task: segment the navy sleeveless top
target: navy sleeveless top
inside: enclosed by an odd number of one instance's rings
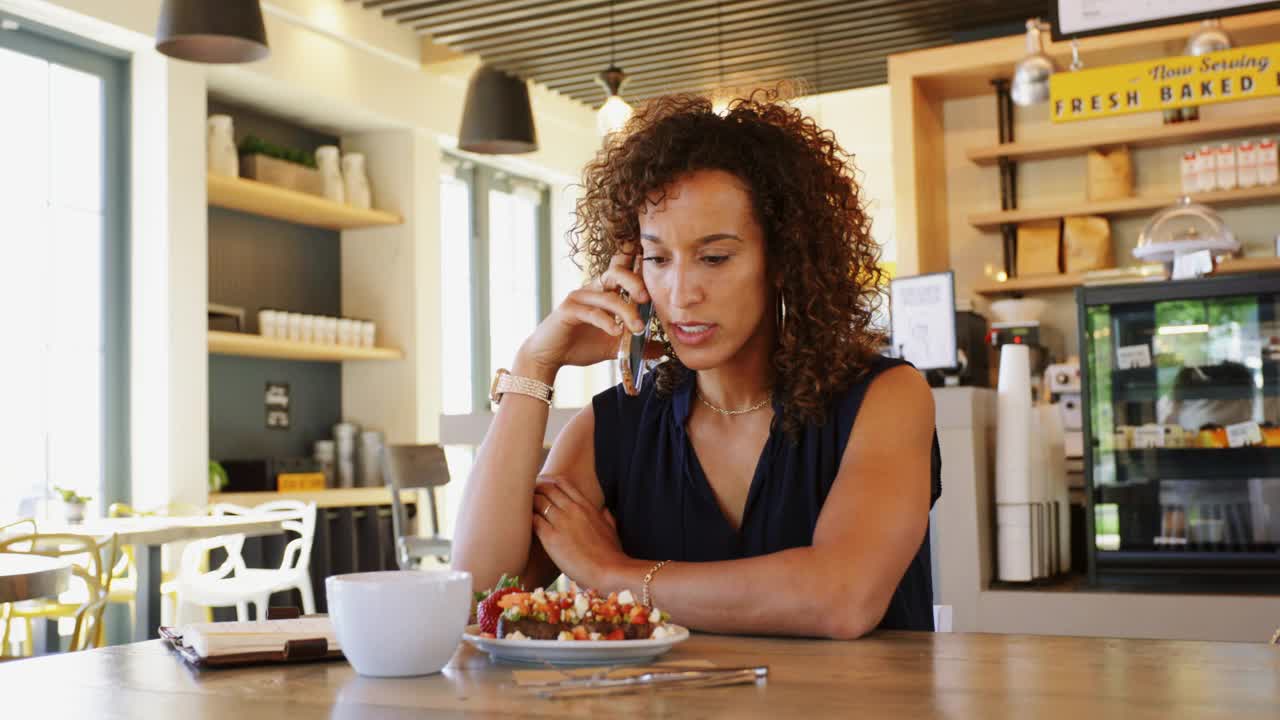
[[[621,545],[629,556],[640,559],[703,562],[741,559],[811,545],[818,517],[835,477],[862,401],[871,382],[882,372],[906,362],[877,356],[868,372],[834,400],[823,425],[807,424],[793,442],[775,421],[752,479],[740,530],[735,530],[720,509],[684,428],[694,399],[694,373],[666,398],[657,395],[651,373],[637,396],[628,396],[620,384],[593,397],[595,463],[606,506],[616,519]],[[928,532],[893,595],[878,629],[933,630],[931,569]],[[935,432],[932,449],[931,476],[931,507],[940,495],[940,453]],[[775,417],[781,417],[781,405],[775,400]]]

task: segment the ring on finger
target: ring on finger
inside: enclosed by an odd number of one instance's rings
[[[546,519],[549,520],[549,513],[552,507],[552,503],[548,502],[548,503],[544,508],[540,514]]]

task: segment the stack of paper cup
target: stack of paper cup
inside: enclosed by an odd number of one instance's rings
[[[344,422],[335,425],[333,429],[337,458],[337,483],[339,487],[348,488],[355,486],[356,470],[355,466],[356,438],[359,432],[359,427],[351,423]]]
[[[1031,402],[1030,363],[1029,347],[1007,343],[1001,350],[997,399],[996,498],[997,510],[997,577],[1005,581],[1029,581],[1033,579],[1039,553],[1033,543],[1033,524],[1032,444],[1035,416]]]
[[[383,485],[381,461],[383,449],[383,433],[373,430],[367,430],[361,433],[360,462],[360,486],[367,487],[377,487]]]

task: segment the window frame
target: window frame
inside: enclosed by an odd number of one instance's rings
[[[536,226],[536,317],[540,323],[551,311],[552,285],[551,262],[551,225],[550,188],[546,183],[446,153],[446,165],[453,165],[455,177],[468,187],[471,236],[469,251],[470,271],[472,414],[491,411],[489,392],[492,379],[489,375],[491,362],[489,255],[489,191],[494,190],[505,191],[513,181],[537,188],[540,196]]]
[[[131,329],[130,270],[131,174],[130,112],[131,102],[130,63],[128,55],[118,50],[0,11],[0,20],[14,21],[19,27],[0,31],[0,47],[95,76],[103,82],[103,258],[102,336],[103,340],[102,379],[102,468],[100,496],[103,511],[113,502],[129,502],[131,497],[130,468],[130,335]]]

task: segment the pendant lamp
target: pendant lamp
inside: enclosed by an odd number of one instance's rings
[[[164,0],[161,10],[156,35],[156,49],[167,56],[188,61],[217,64],[250,62],[265,58],[270,54],[263,17],[259,0]]]
[[[611,66],[597,76],[597,81],[605,90],[607,97],[605,102],[597,112],[597,128],[600,136],[606,136],[623,128],[632,115],[632,107],[620,97],[620,89],[626,78],[625,72],[615,66]]]
[[[1199,29],[1189,38],[1185,51],[1185,55],[1197,56],[1229,49],[1233,46],[1230,38],[1222,29],[1219,21],[1215,19],[1206,19]]]
[[[466,95],[458,147],[465,151],[486,154],[514,154],[531,152],[539,149],[526,81],[486,64],[477,69],[470,79]]]
[[[1038,18],[1027,20],[1026,27],[1027,55],[1016,64],[1011,87],[1011,97],[1014,103],[1020,106],[1029,106],[1045,102],[1049,99],[1049,79],[1056,69],[1052,61],[1043,51],[1041,39],[1041,24]]]
[[[632,114],[632,108],[620,97],[620,90],[626,79],[625,73],[616,66],[615,57],[616,37],[614,31],[614,2],[610,1],[610,66],[597,76],[596,80],[606,92],[606,100],[597,113],[597,131],[603,137],[622,129]]]

